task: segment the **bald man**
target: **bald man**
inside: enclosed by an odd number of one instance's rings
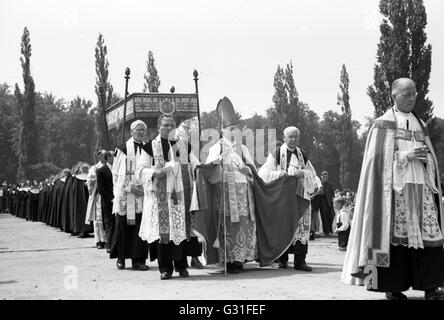
[[[316,172],[308,159],[307,155],[303,150],[298,147],[300,135],[298,128],[292,126],[285,128],[283,133],[285,142],[282,146],[278,147],[274,155],[269,154],[266,163],[258,170],[258,175],[266,182],[270,182],[277,179],[282,176],[288,175],[293,176],[303,181],[304,191],[304,199],[311,201],[311,195],[316,189],[322,186],[316,176]],[[311,206],[309,206],[300,219],[298,227],[291,241],[288,245],[288,249],[278,258],[279,268],[287,268],[288,260],[288,253],[294,253],[294,269],[308,272],[312,272],[312,267],[308,266],[306,262],[306,255],[308,252],[308,243],[310,235]]]
[[[379,292],[385,292],[388,300],[404,300],[408,297],[401,292],[411,289],[425,291],[425,299],[444,299],[444,241],[442,193],[437,160],[425,124],[413,111],[417,95],[415,84],[411,79],[402,78],[395,81],[392,86],[392,97],[395,104],[384,115],[374,121],[369,131],[362,166],[350,238],[343,268],[342,281],[352,285],[361,285],[367,283],[367,289]]]

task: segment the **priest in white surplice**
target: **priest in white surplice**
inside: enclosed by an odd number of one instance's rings
[[[104,226],[102,217],[101,200],[100,195],[97,190],[97,170],[103,166],[106,162],[105,158],[106,154],[106,150],[99,150],[96,155],[99,159],[99,162],[92,166],[89,170],[86,183],[88,188],[89,196],[87,208],[86,219],[85,223],[89,225],[92,220],[94,229],[94,236],[97,249],[104,249],[106,245],[106,240]]]
[[[132,268],[141,271],[148,270],[146,263],[148,255],[148,246],[146,242],[141,240],[138,236],[142,217],[143,191],[142,185],[135,175],[136,163],[140,156],[142,151],[144,135],[147,128],[146,124],[142,120],[137,120],[131,124],[130,128],[132,137],[126,142],[125,146],[116,149],[115,158],[112,169],[114,190],[113,214],[116,214],[115,228],[111,243],[110,252],[110,258],[117,258],[117,265],[118,269],[125,269],[125,259],[132,258]]]
[[[304,180],[304,198],[310,200],[310,194],[320,187],[315,170],[308,159],[306,154],[302,149],[298,148],[300,133],[296,127],[287,127],[284,131],[284,144],[276,150],[275,155],[270,153],[265,164],[258,170],[258,175],[266,182],[270,182],[284,175],[290,175]],[[308,252],[308,243],[310,234],[311,206],[309,206],[299,222],[299,226],[295,233],[293,240],[289,245],[293,250],[294,256],[294,269],[305,271],[312,271],[311,267],[307,265],[305,259]],[[288,260],[288,254],[292,250],[286,250],[279,259],[279,266],[286,269]]]
[[[406,300],[407,296],[401,292],[411,289],[425,291],[425,299],[444,299],[444,218],[440,174],[437,159],[426,124],[419,117],[413,109],[417,101],[417,94],[415,82],[408,78],[399,78],[392,83],[392,98],[395,104],[373,122],[368,132],[350,235],[342,273],[342,282],[351,285],[362,285],[366,283],[369,291],[385,292],[387,300]]]
[[[161,280],[171,279],[174,269],[183,277],[189,276],[187,269],[187,262],[185,246],[189,237],[186,230],[185,192],[192,193],[183,186],[183,175],[190,173],[182,171],[181,158],[186,157],[184,162],[196,166],[199,162],[191,150],[191,146],[187,141],[176,140],[173,133],[176,126],[174,116],[167,114],[162,114],[158,120],[159,135],[143,147],[142,154],[137,163],[136,176],[143,185],[145,193],[143,213],[139,236],[150,244],[150,252],[151,260],[156,257],[158,261]]]

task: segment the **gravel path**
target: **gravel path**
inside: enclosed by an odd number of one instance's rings
[[[62,232],[39,222],[29,222],[7,214],[0,214],[0,299],[187,299],[195,300],[216,299],[277,299],[281,300],[296,299],[325,299],[329,300],[344,299],[383,299],[385,295],[366,291],[364,287],[355,287],[344,285],[339,280],[345,253],[338,251],[336,238],[323,238],[310,242],[307,263],[315,268],[312,273],[294,271],[293,268],[279,269],[275,267],[259,268],[258,263],[249,263],[242,274],[225,276],[214,267],[207,267],[201,270],[189,269],[191,277],[184,279],[174,274],[172,279],[165,281],[160,280],[156,261],[149,263],[150,271],[116,270],[115,260],[110,260],[105,251],[96,249],[93,238],[81,239]],[[418,291],[410,291],[406,293],[411,299],[423,299],[423,293]],[[131,260],[126,260],[127,268],[131,266]]]

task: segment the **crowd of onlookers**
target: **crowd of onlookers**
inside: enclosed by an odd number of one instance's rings
[[[319,180],[322,186],[313,193],[311,197],[311,204],[312,212],[310,232],[310,240],[314,240],[319,237],[331,237],[337,235],[339,244],[339,250],[345,251],[347,246],[351,223],[353,217],[353,213],[355,201],[355,192],[348,189],[340,190],[338,189],[334,190],[332,185],[328,180],[328,172],[322,172]]]

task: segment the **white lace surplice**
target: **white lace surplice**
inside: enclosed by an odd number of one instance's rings
[[[442,245],[443,239],[438,220],[438,213],[433,194],[438,192],[435,180],[435,164],[433,158],[429,152],[426,169],[420,160],[408,161],[407,156],[408,152],[416,147],[425,146],[425,142],[416,140],[414,132],[418,133],[422,131],[421,125],[412,113],[405,114],[396,110],[395,115],[398,129],[411,130],[411,139],[396,139],[396,148],[393,171],[393,188],[395,192],[395,210],[392,214],[391,233],[391,244],[396,245],[401,245],[418,249],[427,246],[437,246]]]
[[[186,228],[185,205],[183,197],[183,188],[180,163],[176,161],[170,144],[169,158],[171,161],[165,162],[163,158],[162,146],[159,136],[152,141],[154,160],[154,168],[152,165],[153,158],[144,151],[137,162],[136,177],[142,182],[144,190],[144,205],[141,224],[139,232],[139,237],[149,243],[159,240],[162,244],[171,241],[176,245],[187,239],[186,232]],[[155,167],[160,168],[165,167],[171,167],[163,180],[159,177],[153,177]],[[177,194],[177,199],[172,199],[172,194]],[[162,200],[158,197],[167,198],[167,202],[159,200]]]

